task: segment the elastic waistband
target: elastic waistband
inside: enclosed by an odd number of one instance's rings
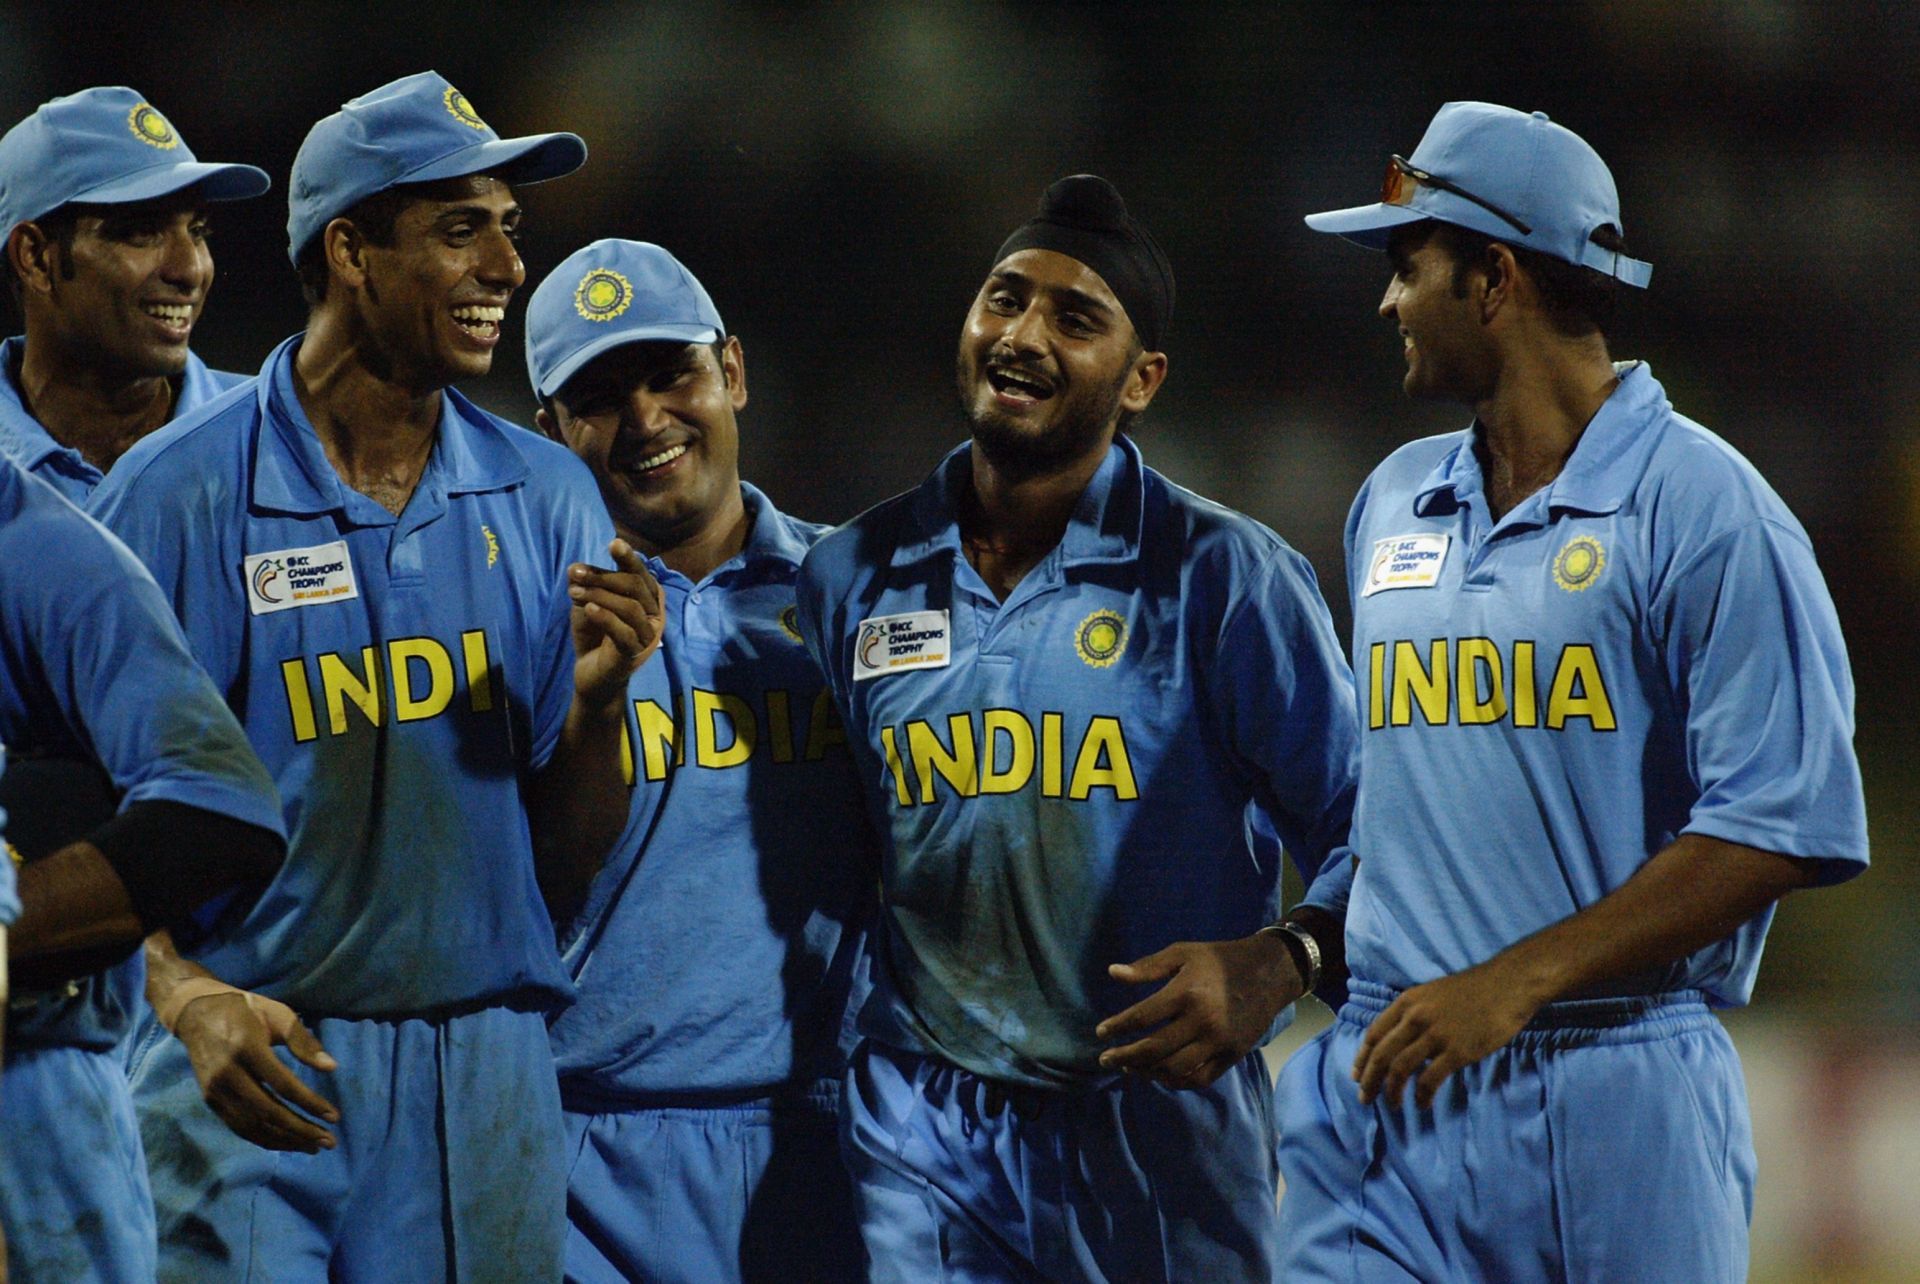
[[[1513,1040],[1517,1045],[1542,1046],[1613,1044],[1649,1041],[1718,1025],[1700,990],[1687,989],[1645,995],[1562,1001],[1544,1006]],[[1403,992],[1396,988],[1358,980],[1349,980],[1347,1001],[1338,1012],[1338,1020],[1365,1028]]]
[[[841,1088],[838,1079],[823,1079],[806,1086],[783,1086],[772,1091],[762,1087],[735,1092],[638,1093],[606,1089],[590,1082],[562,1080],[560,1086],[562,1108],[569,1113],[591,1115],[664,1111],[710,1113],[774,1114],[794,1110],[834,1113],[838,1111]]]
[[[388,1011],[339,1011],[293,999],[280,999],[296,1009],[309,1024],[319,1020],[396,1024],[409,1021],[441,1023],[495,1009],[546,1016],[568,1001],[555,996],[552,992],[538,987],[521,987],[514,990],[472,999],[415,1009]]]

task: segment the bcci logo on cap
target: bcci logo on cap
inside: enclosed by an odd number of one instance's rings
[[[161,150],[169,150],[178,146],[179,138],[166,118],[149,104],[143,102],[135,106],[130,112],[128,118],[129,129],[135,137],[144,143]]]
[[[1554,580],[1561,589],[1572,592],[1584,591],[1598,580],[1606,564],[1604,548],[1598,540],[1588,536],[1579,536],[1569,542],[1556,557],[1552,569]]]
[[[1103,609],[1092,613],[1078,625],[1075,636],[1076,651],[1083,662],[1094,668],[1106,668],[1114,664],[1124,652],[1127,640],[1127,629],[1124,619],[1114,611]]]
[[[475,130],[484,130],[488,128],[486,124],[478,115],[464,94],[449,85],[444,94],[444,102],[449,113],[457,120]]]
[[[634,298],[634,290],[628,278],[618,272],[603,267],[589,270],[581,279],[574,293],[574,302],[577,313],[589,322],[606,322],[619,316],[627,310]]]

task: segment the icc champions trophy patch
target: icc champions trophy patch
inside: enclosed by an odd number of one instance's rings
[[[179,140],[171,125],[164,116],[148,104],[143,102],[135,106],[129,114],[128,123],[131,132],[140,141],[161,150],[169,150],[178,146]]]
[[[359,597],[347,544],[343,539],[329,544],[249,555],[244,559],[243,570],[250,613],[254,616]]]
[[[586,273],[578,284],[574,293],[575,310],[581,317],[591,322],[605,322],[620,316],[630,305],[634,297],[634,290],[628,278],[618,272],[604,268],[595,268]]]
[[[947,667],[950,662],[949,612],[945,610],[931,610],[867,618],[860,622],[855,640],[853,659],[853,681],[862,681],[892,673],[918,669]]]
[[[1564,590],[1572,592],[1584,591],[1598,580],[1606,564],[1604,548],[1598,540],[1588,536],[1579,536],[1569,542],[1556,557],[1552,567],[1553,576],[1557,585]]]
[[[1125,620],[1113,610],[1102,609],[1095,611],[1080,622],[1075,633],[1075,648],[1082,661],[1093,668],[1106,668],[1114,664],[1124,652],[1127,640],[1127,630]]]
[[[485,130],[489,127],[478,115],[464,94],[450,85],[444,93],[444,102],[449,113],[457,120],[475,130]]]

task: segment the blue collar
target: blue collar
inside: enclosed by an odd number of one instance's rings
[[[1145,467],[1138,448],[1129,437],[1117,435],[1108,453],[1078,500],[1057,550],[1060,567],[1127,562],[1138,556],[1145,506]],[[971,486],[971,442],[955,447],[908,500],[906,520],[890,565],[899,568],[945,553],[960,557],[959,514],[960,499]]]
[[[261,420],[252,480],[252,500],[261,507],[291,514],[311,516],[346,509],[347,494],[299,401],[293,382],[293,360],[302,336],[297,335],[281,343],[267,359],[255,388]],[[525,456],[511,438],[512,429],[496,421],[450,387],[442,390],[437,436],[416,492],[445,496],[505,489],[524,481],[532,472]]]
[[[740,552],[718,566],[697,584],[668,566],[657,557],[647,557],[649,568],[662,583],[672,581],[696,587],[721,581],[752,567],[769,567],[788,573],[795,572],[812,544],[802,525],[778,510],[767,496],[744,480],[740,484],[743,503],[750,523],[748,539]]]
[[[1546,490],[1543,509],[1550,516],[1562,513],[1605,515],[1618,511],[1644,472],[1656,435],[1648,426],[1668,405],[1664,391],[1644,361],[1618,364],[1619,383],[1581,434],[1564,468]],[[1473,448],[1481,429],[1477,421],[1437,462],[1421,482],[1412,507],[1422,518],[1451,512],[1484,497],[1485,482]]]
[[[743,503],[751,523],[749,536],[740,556],[741,562],[770,561],[797,568],[811,546],[811,542],[788,516],[777,509],[765,494],[749,483],[742,481],[741,486]]]

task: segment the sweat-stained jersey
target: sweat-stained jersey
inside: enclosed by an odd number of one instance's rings
[[[22,400],[18,379],[26,340],[19,336],[0,342],[0,456],[9,457],[22,468],[50,485],[75,504],[84,506],[92,490],[101,482],[103,474],[75,450],[61,445],[31,414]],[[245,380],[250,376],[210,369],[190,351],[175,397],[171,418],[178,419]]]
[[[1352,835],[1359,866],[1347,918],[1347,960],[1355,980],[1398,989],[1460,971],[1609,894],[1681,833],[1697,833],[1782,854],[1822,860],[1824,881],[1842,881],[1866,866],[1867,844],[1860,776],[1851,744],[1853,686],[1836,617],[1804,530],[1760,475],[1724,441],[1674,411],[1646,365],[1629,365],[1555,481],[1491,524],[1472,430],[1410,443],[1385,460],[1361,490],[1349,518],[1346,545],[1355,621],[1353,659],[1361,710],[1361,784]],[[1748,1001],[1772,909],[1676,964],[1613,986],[1624,995],[1698,989],[1722,1007]]]
[[[821,540],[802,566],[799,627],[824,669],[848,730],[862,787],[883,838],[881,907],[874,962],[876,992],[861,1014],[862,1032],[891,1045],[934,1055],[985,1077],[1053,1088],[1103,1081],[1094,1026],[1143,995],[1105,971],[1177,941],[1240,938],[1277,915],[1279,862],[1257,858],[1246,834],[1249,803],[1266,812],[1307,879],[1351,877],[1345,849],[1355,736],[1350,678],[1309,564],[1266,527],[1166,482],[1121,438],[1086,489],[1061,542],[1001,603],[965,559],[958,539],[957,506],[970,470],[969,446],[955,449],[920,488],[883,504]]]
[[[184,626],[195,653],[240,719],[283,796],[291,849],[281,873],[242,920],[215,923],[206,941],[182,945],[225,981],[284,1000],[311,1016],[380,1017],[502,1002],[551,1007],[572,995],[535,877],[521,785],[551,754],[571,697],[572,659],[564,568],[573,561],[604,563],[612,531],[590,474],[567,450],[486,414],[453,390],[444,391],[437,439],[417,488],[400,517],[340,482],[298,400],[291,377],[297,337],[274,350],[259,378],[135,445],[94,495],[94,511],[146,561]]]
[[[572,1110],[598,1111],[694,1100],[721,1102],[808,1088],[842,1070],[841,1031],[861,936],[874,897],[875,846],[837,713],[795,625],[794,582],[802,556],[825,529],[785,516],[751,485],[742,487],[752,531],[743,552],[697,584],[655,560],[651,567],[666,595],[666,625],[661,651],[631,678],[626,750],[636,786],[629,822],[562,945],[580,996],[551,1026],[564,1103]]]

